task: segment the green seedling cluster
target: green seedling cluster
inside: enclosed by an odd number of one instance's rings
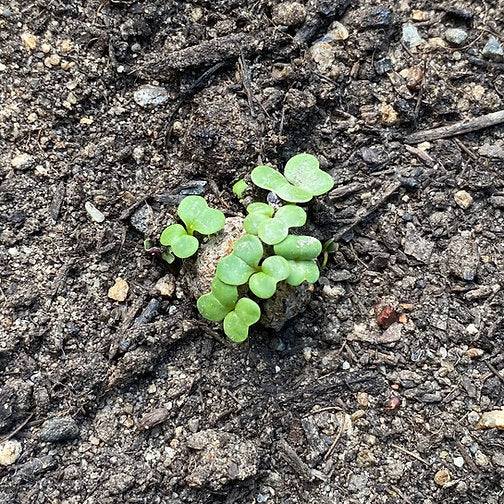
[[[185,227],[180,224],[173,224],[165,228],[160,237],[160,242],[162,246],[167,247],[167,253],[183,259],[191,256],[195,254],[199,247],[199,241],[194,235],[195,232],[204,235],[210,235],[216,233],[225,227],[225,215],[219,210],[210,208],[202,196],[187,196],[180,202],[177,212]]]
[[[318,256],[324,251],[321,242],[310,236],[290,234],[292,229],[304,226],[307,220],[306,210],[294,203],[306,203],[314,197],[328,192],[334,185],[332,177],[320,169],[318,161],[313,155],[304,153],[293,156],[287,163],[283,174],[269,166],[258,166],[251,172],[251,180],[258,187],[273,192],[287,203],[276,209],[265,202],[254,202],[247,206],[247,215],[244,220],[244,235],[235,242],[231,253],[218,262],[210,293],[203,294],[197,301],[197,309],[203,317],[213,322],[223,322],[224,333],[234,342],[243,342],[248,338],[249,327],[260,320],[261,310],[258,302],[273,297],[280,282],[284,282],[291,286],[300,286],[303,282],[314,283],[319,279]],[[199,243],[192,233],[207,235],[220,231],[224,226],[224,215],[219,211],[208,207],[204,199],[198,196],[189,196],[182,201],[178,209],[178,215],[185,225],[173,224],[163,231],[160,242],[174,255],[181,258],[189,257],[197,251]],[[240,199],[248,186],[243,179],[233,185],[233,191]]]

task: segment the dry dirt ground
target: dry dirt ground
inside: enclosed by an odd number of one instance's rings
[[[120,0],[4,0],[0,6],[0,500],[1,504],[217,503],[502,503],[504,499],[504,431],[477,428],[482,413],[504,407],[504,131],[502,125],[418,144],[408,134],[504,110],[504,8],[500,0],[464,1],[396,0],[300,0],[299,5],[281,5],[275,0],[124,1]],[[231,217],[244,211],[229,186],[261,161],[281,167],[292,153],[313,152],[336,180],[335,191],[309,205],[311,234],[338,243],[304,312],[276,332],[257,326],[247,345],[227,346],[221,332],[200,320],[180,272],[180,263],[169,266],[143,251],[143,238],[157,239],[183,194],[201,194]],[[118,276],[127,282],[130,290],[122,303],[106,295]],[[88,202],[104,214],[97,223],[85,208]]]

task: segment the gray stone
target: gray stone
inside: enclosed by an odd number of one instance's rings
[[[304,5],[298,2],[283,2],[273,7],[272,19],[275,24],[289,26],[299,25],[306,19],[306,9]]]
[[[193,451],[190,455],[189,465],[192,469],[186,480],[189,486],[200,488],[209,488],[213,490],[218,490],[231,481],[242,480],[254,476],[257,472],[259,459],[257,447],[252,441],[240,439],[237,435],[212,429],[208,429],[188,436],[187,445]]]
[[[75,439],[79,436],[79,428],[76,422],[70,417],[54,417],[44,422],[38,437],[43,441],[54,443],[55,442],[69,441]]]
[[[445,39],[452,44],[458,46],[462,45],[466,40],[469,34],[464,30],[460,28],[450,28],[445,31]]]
[[[497,62],[504,61],[504,50],[502,45],[499,41],[495,36],[490,36],[487,42],[482,51],[482,56],[490,60],[497,61]]]
[[[432,242],[422,237],[419,231],[418,232],[412,223],[407,223],[407,229],[406,236],[404,240],[404,253],[412,256],[425,263],[429,263],[434,246]]]
[[[496,195],[498,196],[492,196],[490,199],[491,204],[495,207],[504,209],[504,196],[500,196]]]
[[[492,158],[504,159],[504,142],[494,142],[496,143],[489,144],[487,143],[483,145],[478,149],[478,153],[483,156],[487,157]]]
[[[145,204],[135,211],[131,217],[130,220],[131,225],[138,231],[143,234],[147,234],[152,224],[154,218],[154,214],[152,209],[149,204]]]
[[[85,210],[86,210],[88,214],[94,222],[101,223],[105,220],[105,215],[99,210],[90,202],[89,201],[85,203]]]
[[[14,157],[11,161],[11,166],[16,169],[21,170],[25,170],[29,168],[33,165],[35,161],[34,157],[26,153],[22,153]]]
[[[447,251],[447,256],[449,271],[456,276],[466,281],[472,281],[475,279],[479,262],[479,252],[477,244],[469,232],[464,231],[450,240]]]
[[[416,27],[409,23],[405,23],[402,28],[402,41],[407,47],[412,48],[416,47],[424,43],[424,39],[420,35]]]
[[[135,91],[133,97],[134,101],[139,105],[143,107],[153,107],[161,105],[165,103],[169,100],[169,95],[165,88],[158,86],[148,85],[144,85]]]

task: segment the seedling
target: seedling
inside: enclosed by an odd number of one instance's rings
[[[287,236],[290,228],[303,226],[306,222],[306,213],[302,208],[295,205],[286,205],[278,209],[273,217],[274,210],[271,206],[261,203],[252,203],[247,208],[248,215],[244,221],[244,227],[248,234],[258,235],[262,242],[268,245],[274,245],[284,240]]]
[[[262,299],[267,299],[273,296],[276,291],[277,283],[288,278],[291,272],[289,264],[287,260],[280,256],[270,256],[263,261],[258,272],[253,274],[252,275],[249,280],[249,288],[256,296]]]
[[[260,320],[261,310],[257,302],[247,297],[238,298],[248,290],[258,300],[271,298],[277,290],[278,283],[283,281],[292,286],[299,286],[304,282],[315,283],[320,276],[316,259],[323,251],[325,264],[329,253],[335,248],[332,242],[327,242],[323,248],[321,242],[313,237],[301,235],[289,235],[290,229],[306,225],[307,215],[304,209],[292,203],[304,203],[330,190],[334,184],[331,176],[320,169],[317,159],[309,154],[298,154],[287,162],[283,175],[270,166],[258,166],[251,173],[252,182],[259,187],[271,191],[268,196],[288,202],[278,209],[267,203],[255,202],[247,206],[247,216],[244,220],[245,234],[234,243],[232,253],[218,262],[210,291],[197,299],[197,309],[203,317],[214,322],[223,322],[224,332],[230,340],[239,344],[248,338],[250,326]],[[224,227],[225,219],[221,211],[209,208],[204,199],[198,196],[188,196],[182,200],[176,212],[184,224],[172,224],[163,231],[160,240],[162,247],[152,247],[152,243],[146,243],[145,248],[150,253],[162,254],[167,262],[175,261],[175,256],[182,258],[189,257],[197,251],[199,243],[194,233],[209,235],[217,232]],[[231,188],[240,200],[249,186],[241,178]]]
[[[244,179],[240,179],[232,185],[232,192],[241,200],[245,192],[248,188],[249,187],[247,183],[246,183]]]
[[[248,298],[241,298],[236,304],[235,309],[226,315],[223,326],[225,334],[233,341],[237,343],[240,343],[246,340],[248,336],[249,327],[257,322],[260,318],[261,314],[260,307],[252,300]]]
[[[281,256],[288,260],[290,273],[286,280],[289,285],[298,286],[305,281],[309,283],[315,283],[319,277],[319,270],[315,260],[320,254],[322,250],[322,245],[320,241],[310,236],[303,236],[289,235],[286,239],[273,247],[276,254]]]
[[[221,259],[218,264],[216,270],[216,275],[219,280],[229,285],[243,285],[249,280],[250,276],[258,270],[258,266],[264,252],[263,247],[260,240],[255,236],[247,234],[235,242],[232,254]]]
[[[302,203],[310,201],[312,197],[326,193],[333,187],[334,182],[331,176],[319,168],[319,163],[315,156],[305,153],[293,156],[287,163],[283,175],[272,167],[263,165],[255,168],[251,174],[251,178],[254,184],[261,188],[274,192],[282,199],[288,202],[297,203]]]
[[[161,235],[160,240],[161,246],[170,247],[170,251],[176,256],[180,258],[187,258],[195,254],[199,247],[199,241],[193,234],[197,232],[203,235],[210,235],[219,231],[224,227],[225,221],[225,215],[219,210],[210,208],[202,196],[187,196],[181,202],[177,210],[177,214],[184,223],[185,227],[180,224],[173,224],[164,229]]]
[[[226,316],[230,312],[234,309],[238,299],[238,294],[237,287],[225,284],[217,278],[214,278],[211,288],[211,292],[200,296],[197,302],[197,307],[202,316],[211,321],[222,321]]]

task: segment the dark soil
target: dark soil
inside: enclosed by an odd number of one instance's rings
[[[472,1],[300,0],[306,8],[288,12],[274,0],[109,1],[11,0],[0,7],[0,440],[13,440],[22,451],[14,463],[0,467],[0,503],[102,504],[115,503],[417,503],[454,502],[496,504],[504,500],[504,431],[475,429],[481,413],[504,408],[504,128],[498,126],[417,146],[404,143],[407,134],[504,109],[504,61],[482,54],[491,35],[504,44],[504,3],[500,0]],[[338,246],[314,291],[308,309],[277,332],[255,327],[248,343],[235,348],[225,343],[222,333],[201,320],[179,274],[180,265],[169,266],[143,252],[143,238],[156,238],[175,213],[176,204],[184,194],[201,194],[231,217],[244,211],[230,190],[232,182],[262,162],[281,167],[292,153],[313,152],[337,182],[333,193],[310,204],[310,232],[324,241],[334,237]],[[160,106],[140,106],[135,92],[148,83],[165,89]],[[130,288],[125,302],[115,302],[106,295],[118,276],[126,280]],[[425,42],[414,48],[401,38],[404,23],[413,23]],[[153,285],[169,272],[176,282],[174,295],[161,297]],[[444,40],[446,28],[461,27],[469,36],[459,48]],[[348,38],[325,35],[337,19],[348,29]],[[104,222],[94,222],[84,208],[88,201],[105,214]]]

